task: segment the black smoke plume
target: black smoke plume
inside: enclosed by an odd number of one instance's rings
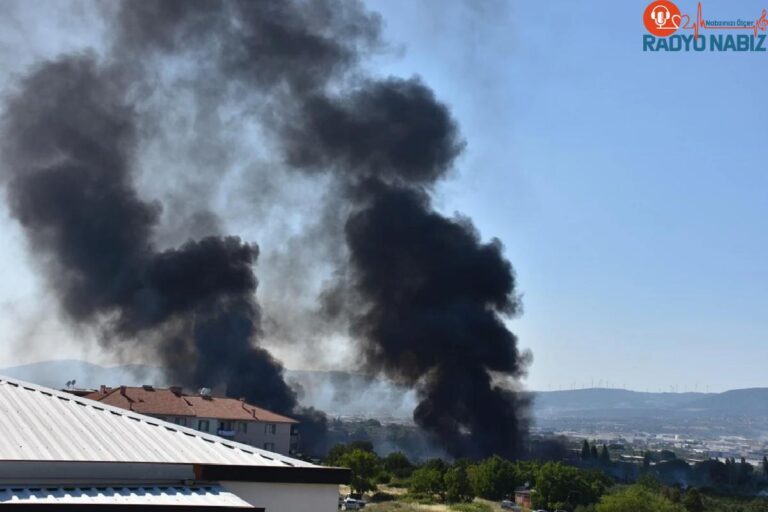
[[[367,364],[405,383],[418,386],[421,401],[414,412],[414,421],[438,437],[449,452],[457,456],[480,457],[496,454],[512,457],[520,453],[521,422],[518,415],[524,404],[511,391],[493,383],[491,371],[514,378],[521,376],[522,364],[516,349],[516,339],[501,320],[500,314],[513,314],[518,308],[514,295],[514,279],[510,264],[503,258],[499,241],[483,244],[467,219],[447,219],[431,210],[426,196],[418,191],[392,188],[379,191],[370,205],[349,218],[346,231],[351,253],[353,288],[367,305],[352,315],[354,332],[369,342],[364,347]]]
[[[255,298],[257,283],[253,270],[259,248],[234,237],[214,236],[189,241],[176,249],[158,250],[153,242],[162,205],[141,199],[134,182],[139,141],[141,96],[157,88],[158,59],[169,56],[199,63],[207,83],[221,84],[220,90],[211,96],[210,87],[192,86],[199,102],[212,102],[237,89],[246,111],[254,107],[253,98],[306,94],[352,66],[360,52],[377,40],[379,18],[364,11],[358,2],[245,0],[192,2],[173,0],[148,0],[104,5],[114,37],[106,54],[98,62],[95,56],[72,55],[38,65],[7,100],[3,121],[4,178],[10,210],[25,229],[31,248],[68,318],[77,323],[100,327],[104,344],[145,339],[153,343],[170,380],[190,387],[209,386],[303,420],[303,439],[319,443],[327,421],[320,411],[297,408],[296,393],[284,382],[282,365],[258,344],[261,338],[261,313]],[[214,218],[214,213],[197,210],[196,214]]]
[[[420,402],[413,414],[417,424],[433,434],[453,456],[481,457],[496,454],[513,457],[521,453],[527,403],[509,385],[523,374],[527,360],[516,350],[517,341],[502,319],[520,312],[512,266],[503,256],[501,242],[482,243],[470,220],[460,217],[449,219],[435,212],[430,203],[429,189],[449,171],[463,144],[448,110],[419,79],[391,79],[369,82],[345,96],[309,98],[301,115],[288,130],[286,149],[288,162],[308,171],[330,170],[345,183],[346,199],[356,207],[344,226],[350,259],[346,278],[326,294],[328,312],[348,318],[355,338],[361,341],[367,369],[384,373],[396,381],[418,388]]]
[[[449,111],[419,79],[366,79],[357,63],[369,52],[380,47],[380,19],[353,0],[144,0],[105,4],[113,39],[104,57],[71,56],[37,66],[7,103],[2,132],[5,179],[11,212],[24,226],[32,249],[69,319],[103,328],[105,341],[150,339],[156,344],[170,378],[188,386],[210,385],[284,413],[296,413],[296,396],[284,380],[282,366],[261,347],[261,315],[255,296],[257,281],[252,269],[259,249],[234,237],[211,236],[161,251],[153,242],[162,206],[139,197],[135,182],[142,95],[160,86],[155,80],[170,58],[200,73],[183,85],[214,110],[223,98],[237,98],[244,116],[258,116],[283,152],[283,163],[308,174],[326,174],[336,181],[328,191],[342,218],[348,261],[323,296],[328,316],[345,320],[364,357],[361,366],[418,389],[420,401],[413,418],[454,455],[478,457],[493,454],[518,455],[524,431],[524,403],[514,391],[514,380],[524,372],[525,361],[503,319],[519,311],[514,275],[498,241],[483,243],[468,218],[440,216],[431,205],[432,188],[450,171],[464,144]],[[325,418],[314,410],[302,417],[321,435]]]
[[[105,342],[148,337],[159,343],[159,351],[171,379],[187,386],[223,385],[228,393],[288,413],[296,406],[295,393],[284,383],[282,366],[264,350],[254,345],[260,334],[260,313],[255,297],[257,282],[252,270],[259,249],[234,237],[210,237],[166,251],[156,251],[150,238],[161,207],[139,199],[133,184],[132,167],[136,149],[136,121],[117,70],[100,65],[91,57],[80,56],[42,64],[22,82],[20,92],[8,101],[3,120],[3,148],[9,208],[25,229],[31,246],[68,316],[76,322],[100,325],[105,331]]]

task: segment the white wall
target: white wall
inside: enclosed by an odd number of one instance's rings
[[[251,445],[264,450],[264,443],[274,443],[274,448],[272,451],[282,454],[288,455],[290,451],[290,438],[291,424],[285,423],[276,423],[275,434],[269,432],[265,433],[265,426],[270,423],[255,422],[249,423],[247,433],[243,433],[238,430],[235,436],[235,441]]]
[[[266,512],[336,512],[338,507],[339,486],[331,484],[301,484],[234,482],[222,481],[221,485],[255,507],[264,507]]]
[[[265,449],[265,443],[273,443],[274,447],[273,451],[280,454],[286,455],[290,455],[291,429],[291,423],[276,423],[275,433],[265,432],[265,426],[271,423],[252,421],[247,422],[247,432],[243,433],[240,428],[241,420],[233,420],[232,424],[235,435],[232,439],[235,441],[253,446],[261,449]],[[217,435],[218,429],[227,421],[214,418],[185,417],[185,421],[182,425],[198,430],[199,420],[208,421],[210,427],[204,432]],[[174,423],[177,417],[171,416],[155,415],[155,417]]]

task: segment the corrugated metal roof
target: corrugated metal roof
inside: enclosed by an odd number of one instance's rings
[[[55,390],[0,376],[0,460],[49,461],[118,462],[271,466],[291,466],[314,467],[308,463],[139,414]]]
[[[194,506],[209,506],[243,508],[253,508],[250,504],[219,486],[175,486],[169,487],[73,487],[0,488],[0,505],[13,504],[48,504],[55,505],[62,504],[85,505],[153,505]]]

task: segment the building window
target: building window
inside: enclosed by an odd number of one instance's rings
[[[198,430],[205,432],[209,432],[209,420],[199,420],[198,423]]]
[[[247,428],[248,424],[245,422],[241,422],[239,425],[239,431],[244,434],[247,433]]]
[[[270,451],[274,451],[275,449],[275,444],[272,442],[267,442],[263,444],[265,450]]]
[[[265,424],[265,431],[264,429],[265,434],[272,434],[272,435],[276,434],[276,424]]]
[[[231,431],[235,430],[234,429],[234,423],[231,421],[220,421],[220,430]]]

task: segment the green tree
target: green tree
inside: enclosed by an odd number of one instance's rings
[[[349,449],[352,450],[359,449],[368,452],[374,453],[373,445],[371,441],[363,440],[356,440],[358,441],[353,441],[348,444]]]
[[[663,487],[662,492],[663,496],[673,503],[680,503],[682,498],[680,488],[676,486],[672,486],[670,487]]]
[[[409,477],[413,470],[413,465],[404,453],[400,452],[392,452],[383,459],[383,463],[385,470],[397,477],[404,478]]]
[[[431,466],[426,465],[414,470],[410,478],[410,490],[414,493],[432,496],[437,495],[440,499],[444,499],[446,490],[442,472],[435,465]]]
[[[646,488],[638,485],[634,485],[603,497],[596,507],[596,512],[685,512],[683,506],[671,502],[659,494],[651,492]]]
[[[590,451],[590,455],[592,459],[598,459],[598,451],[596,445],[592,445]]]
[[[584,438],[582,445],[581,452],[581,458],[582,460],[586,460],[590,458],[590,447],[589,443],[586,438],[585,440]]]
[[[379,458],[372,452],[357,448],[343,454],[339,461],[341,466],[351,469],[352,474],[351,479],[350,486],[353,492],[363,493],[377,489],[373,479],[381,472],[381,466]]]
[[[600,454],[600,462],[605,465],[609,464],[611,461],[609,452],[608,448],[606,444],[603,444]]]
[[[537,475],[541,466],[541,463],[536,461],[525,461],[521,460],[516,462],[513,464],[514,478],[515,484],[519,486],[524,485],[531,487],[535,487]]]
[[[443,476],[443,480],[445,489],[445,500],[452,503],[461,502],[472,502],[474,495],[468,476],[465,465],[457,465],[446,471]]]
[[[335,444],[329,451],[327,455],[325,460],[325,464],[329,466],[339,466],[341,459],[349,450],[348,446],[344,444]]]
[[[687,512],[704,512],[704,507],[702,499],[701,494],[696,488],[689,488],[686,493],[683,499],[683,506]]]
[[[515,466],[509,461],[497,456],[493,456],[469,468],[469,478],[475,495],[492,500],[499,500],[512,493],[515,487]]]
[[[637,481],[637,486],[641,487],[651,492],[656,493],[660,492],[662,485],[660,481],[655,477],[649,474],[645,474],[639,477]]]
[[[550,462],[541,466],[536,481],[536,491],[533,495],[534,508],[557,509],[572,508],[578,505],[588,505],[597,501],[607,488],[609,481],[605,475],[598,471],[587,471],[558,463]]]
[[[742,457],[740,463],[738,464],[737,477],[737,484],[741,485],[745,485],[749,483],[752,477],[754,471],[754,467],[750,464],[746,462],[746,458]]]
[[[374,453],[373,446],[370,441],[354,441],[348,444],[336,444],[330,449],[326,457],[325,464],[331,466],[341,466],[342,457],[346,454],[356,449],[372,453]]]

